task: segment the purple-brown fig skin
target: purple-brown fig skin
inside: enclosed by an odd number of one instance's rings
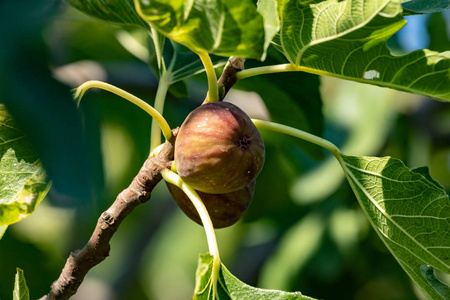
[[[210,194],[197,191],[198,195],[202,200],[209,214],[214,227],[215,229],[228,227],[236,223],[247,209],[254,195],[255,181],[252,181],[249,185],[239,190],[230,193],[222,194]],[[174,200],[181,209],[187,216],[198,224],[202,225],[200,217],[194,206],[188,197],[181,189],[174,185],[166,182],[166,184]]]
[[[225,102],[214,102],[201,105],[190,113],[180,128],[175,144],[175,151],[174,155],[177,171],[181,178],[194,189],[205,193],[216,194],[223,194],[242,189],[255,179],[262,169],[265,158],[265,148],[263,140],[259,132],[245,112],[233,104]]]

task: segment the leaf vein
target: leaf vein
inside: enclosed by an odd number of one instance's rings
[[[300,65],[300,61],[303,54],[307,49],[317,44],[332,40],[337,39],[359,29],[363,27],[369,22],[373,19],[373,17],[381,12],[389,2],[390,1],[386,1],[386,3],[373,12],[373,14],[367,18],[362,22],[361,23],[342,32],[334,36],[331,36],[316,40],[310,42],[301,49],[298,54],[296,58],[295,63],[296,65]]]
[[[437,75],[435,74],[445,73],[449,71],[447,70],[439,70],[441,71],[436,71],[428,73],[425,74],[420,76],[409,84],[407,87],[410,88],[418,81],[428,76]]]
[[[426,215],[408,215],[394,214],[389,215],[393,218],[422,218],[442,220],[447,220],[448,218],[439,217]]]
[[[368,192],[361,184],[350,170],[347,169],[347,173],[359,188],[365,195],[369,200],[382,214],[385,218],[391,222],[395,226],[407,237],[420,248],[422,249],[431,256],[444,265],[449,266],[444,262],[438,257],[429,251],[402,227],[398,223],[394,221],[388,213],[380,206],[378,204]],[[412,252],[404,246],[399,244],[399,245],[416,256],[418,256]],[[396,243],[383,233],[379,227],[377,228],[390,240],[395,243]],[[345,167],[349,164],[345,163]]]
[[[390,181],[400,183],[414,183],[422,181],[422,178],[420,178],[416,180],[398,180],[391,178],[385,176],[379,173],[374,172],[359,168],[349,164],[345,162],[346,166],[350,167],[362,173],[373,175]]]
[[[420,61],[421,60],[425,59],[431,54],[427,53],[422,57],[419,57],[418,59],[411,61],[407,63],[404,63],[401,68],[397,70],[396,74],[394,76],[391,80],[390,83],[394,84],[394,82],[400,73],[407,67]],[[409,88],[410,88],[410,86],[406,86]]]

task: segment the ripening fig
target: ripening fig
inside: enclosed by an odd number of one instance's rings
[[[231,103],[223,102],[215,102],[202,105],[191,112],[181,126],[179,130],[175,144],[174,156],[177,172],[184,181],[196,190],[206,193],[215,194],[224,194],[244,188],[257,177],[263,167],[265,156],[265,147],[260,133],[247,115],[239,108]]]
[[[237,222],[246,210],[248,207],[253,197],[255,185],[255,181],[252,181],[250,184],[243,188],[236,191],[224,194],[210,194],[197,191],[198,194],[202,200],[208,212],[214,227],[215,228],[222,228],[230,226]],[[198,224],[202,225],[200,217],[194,206],[188,197],[181,189],[174,185],[166,182],[168,188],[173,198],[181,209],[187,216]]]

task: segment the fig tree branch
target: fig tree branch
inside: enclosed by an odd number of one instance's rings
[[[238,80],[237,73],[243,70],[244,70],[244,66],[245,58],[234,57],[230,57],[218,81],[218,83],[223,85],[225,92],[223,96],[225,96],[231,88],[237,81]]]
[[[176,133],[174,130],[172,139],[166,142],[159,153],[154,157],[147,159],[137,175],[128,187],[119,194],[114,202],[106,211],[102,213],[91,237],[84,247],[71,253],[59,277],[51,286],[49,294],[40,299],[45,300],[68,299],[76,293],[84,278],[90,269],[104,260],[109,255],[110,247],[109,242],[126,216],[138,205],[146,202],[150,199],[152,190],[162,178],[161,173],[162,169],[170,168],[170,163],[173,159],[173,147]]]
[[[42,297],[40,300],[59,300],[68,299],[75,294],[80,286],[89,270],[104,260],[109,255],[110,247],[109,242],[114,234],[118,229],[121,223],[130,212],[140,204],[147,202],[150,199],[152,190],[162,180],[161,171],[170,167],[173,158],[174,146],[177,130],[174,130],[169,141],[166,142],[159,153],[155,156],[147,159],[137,175],[133,180],[129,187],[124,190],[119,194],[114,202],[99,218],[97,224],[91,237],[84,247],[71,253],[59,277],[51,286],[49,294]],[[245,59],[231,57],[223,71],[218,83],[222,85],[224,89],[221,100],[225,95],[237,81],[236,73],[244,69],[244,63]],[[136,101],[131,101],[129,96],[126,99],[136,104]]]

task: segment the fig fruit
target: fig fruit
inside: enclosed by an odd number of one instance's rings
[[[255,181],[252,181],[250,184],[243,188],[236,191],[224,194],[210,194],[197,191],[198,194],[202,200],[210,216],[212,222],[215,228],[222,228],[230,226],[236,223],[247,209],[253,197],[255,185]],[[202,225],[200,217],[194,206],[188,197],[181,189],[174,185],[166,182],[168,188],[173,198],[180,208],[187,216],[198,224]]]
[[[246,113],[233,104],[225,102],[215,102],[202,105],[191,112],[181,126],[179,130],[175,144],[174,156],[177,172],[184,181],[196,190],[206,193],[215,194],[224,194],[245,188],[251,182],[255,179],[262,169],[265,157],[265,147],[261,135]]]

